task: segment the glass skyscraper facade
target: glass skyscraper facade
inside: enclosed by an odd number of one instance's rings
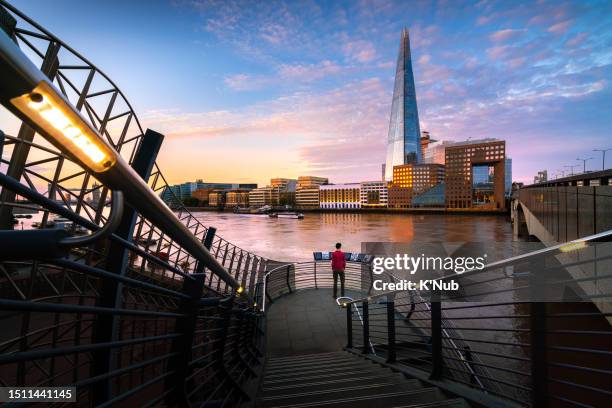
[[[405,27],[402,32],[396,71],[389,128],[385,175],[385,180],[392,180],[393,166],[405,164],[421,163],[420,132],[419,121],[414,80],[411,58],[409,32]]]

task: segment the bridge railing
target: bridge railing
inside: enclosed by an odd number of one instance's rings
[[[520,189],[518,193],[518,199],[538,220],[551,235],[556,242],[565,242],[606,231],[612,226],[612,186],[607,185],[595,186],[571,186],[553,185],[544,187],[532,186]]]
[[[389,363],[412,374],[442,386],[446,384],[461,384],[467,390],[478,390],[483,395],[495,396],[524,405],[602,406],[610,398],[611,360],[612,273],[612,230],[557,246],[543,249],[485,265],[484,269],[442,276],[440,282],[458,281],[459,291],[408,292],[404,291],[380,292],[347,303],[347,319],[354,322],[347,334],[349,349]],[[363,329],[356,332],[359,323],[363,323]],[[475,396],[466,391],[463,395]]]

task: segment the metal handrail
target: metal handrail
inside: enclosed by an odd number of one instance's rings
[[[537,250],[498,261],[486,264],[483,269],[474,269],[468,270],[463,273],[459,274],[446,275],[434,280],[444,280],[454,278],[458,275],[464,277],[507,266],[530,259],[534,257],[546,254],[551,254],[557,252],[561,252],[565,249],[571,250],[572,247],[581,248],[578,244],[585,244],[592,241],[607,239],[612,239],[612,230],[608,230],[600,233],[580,238],[564,243]],[[354,300],[351,302],[362,302],[386,296],[391,296],[405,291],[400,289],[400,290],[387,291]]]
[[[272,274],[282,269],[285,269],[289,266],[293,266],[294,270],[298,267],[304,265],[308,265],[312,264],[315,265],[319,262],[315,261],[304,261],[302,262],[292,262],[284,263],[266,272],[263,278],[262,287],[262,302],[261,311],[265,312],[267,292],[268,281],[268,277]],[[364,265],[363,263],[357,262],[347,261],[347,265]],[[316,281],[316,265],[313,269],[313,274]],[[372,277],[372,271],[370,267],[369,270],[370,277]],[[291,290],[291,289],[288,285],[288,289]],[[322,262],[327,262],[326,260]]]

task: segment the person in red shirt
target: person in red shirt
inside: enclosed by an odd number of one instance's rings
[[[341,250],[341,243],[335,243],[336,250],[332,254],[332,260],[331,265],[333,273],[334,288],[333,291],[333,297],[337,299],[337,284],[338,278],[340,278],[341,286],[341,296],[343,297],[345,294],[345,269],[346,265],[345,254]]]

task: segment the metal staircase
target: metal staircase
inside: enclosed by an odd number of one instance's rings
[[[346,352],[333,352],[268,359],[257,403],[258,407],[312,407],[316,406],[357,408],[362,407],[442,407],[457,408],[469,406],[464,399],[451,396],[446,394],[436,387],[429,386],[414,378],[410,378],[363,357]]]

